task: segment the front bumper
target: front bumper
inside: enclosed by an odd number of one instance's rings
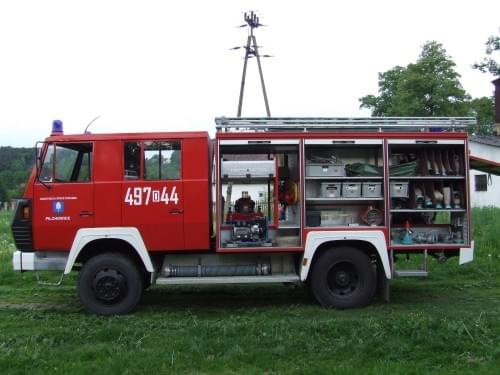
[[[63,271],[65,268],[67,260],[67,254],[56,252],[28,252],[15,251],[13,255],[13,267],[14,271]]]

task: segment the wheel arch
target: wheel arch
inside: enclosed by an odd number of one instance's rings
[[[71,248],[65,268],[64,273],[67,274],[71,271],[75,263],[80,262],[84,263],[93,256],[109,251],[118,252],[129,256],[134,262],[142,267],[144,272],[150,273],[154,273],[154,267],[141,236],[139,232],[136,228],[86,228],[78,230]]]
[[[322,254],[335,248],[343,246],[349,246],[357,248],[369,256],[376,258],[377,264],[381,266],[386,278],[391,280],[391,273],[388,252],[385,240],[385,234],[381,231],[356,231],[355,233],[349,232],[350,233],[335,231],[329,232],[325,231],[309,232],[306,240],[306,244],[300,274],[301,281],[306,281],[310,275],[310,270]],[[307,262],[303,261],[307,258]]]

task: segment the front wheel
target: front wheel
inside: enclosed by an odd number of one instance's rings
[[[376,289],[376,275],[370,259],[365,253],[355,248],[346,246],[333,249],[321,255],[315,264],[312,270],[311,281],[311,289],[316,299],[321,305],[325,307],[348,308],[361,307],[370,303],[374,296]]]
[[[143,278],[137,266],[130,258],[118,253],[103,253],[92,258],[87,261],[80,272],[78,283],[78,292],[80,300],[87,311],[99,315],[111,315],[126,314],[135,308],[142,296],[143,290]]]

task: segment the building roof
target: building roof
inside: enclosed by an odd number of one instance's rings
[[[487,136],[478,135],[474,136],[470,136],[469,141],[478,143],[492,146],[496,147],[500,147],[500,136]]]
[[[500,163],[493,161],[484,159],[471,155],[469,160],[470,162],[470,168],[473,169],[492,174],[496,175],[500,175]]]
[[[471,148],[470,161],[470,168],[497,175],[500,175],[500,162],[496,160],[491,159],[495,156],[490,152],[485,153],[481,151],[480,145],[484,145],[497,148],[500,148],[500,136],[472,136],[468,139],[472,142],[478,144],[474,147]],[[496,154],[499,151],[495,149],[493,152]]]

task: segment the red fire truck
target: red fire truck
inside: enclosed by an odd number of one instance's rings
[[[78,293],[83,306],[90,312],[103,315],[127,313],[136,307],[145,289],[152,284],[307,283],[319,303],[326,307],[346,308],[363,306],[371,302],[377,290],[388,300],[390,279],[397,276],[426,276],[428,255],[442,261],[457,255],[461,264],[472,260],[474,251],[470,228],[469,165],[466,127],[475,121],[470,118],[221,118],[216,119],[216,137],[212,140],[206,132],[185,132],[64,135],[60,121],[54,121],[52,134],[40,145],[36,165],[29,179],[23,198],[19,200],[12,227],[17,250],[13,256],[14,269],[20,271],[60,270],[63,276],[79,269]],[[424,265],[415,269],[399,269],[395,264],[398,255],[406,256],[420,253]]]

